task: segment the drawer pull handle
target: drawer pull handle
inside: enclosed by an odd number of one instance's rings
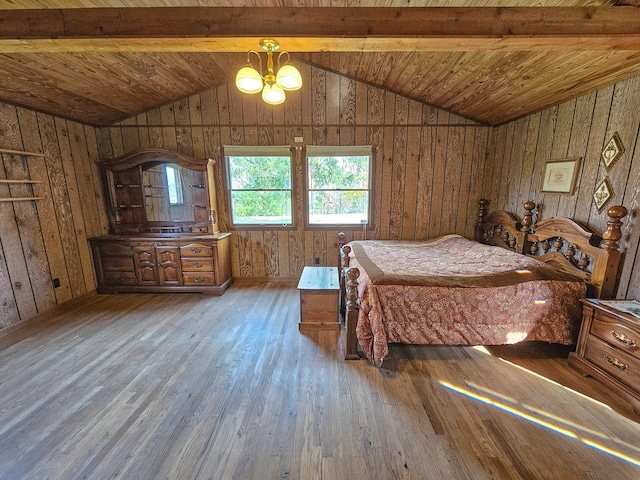
[[[193,264],[192,262],[192,267],[197,268],[201,268],[203,267],[203,263],[198,262],[194,262]]]
[[[628,371],[629,369],[628,365],[622,363],[619,359],[615,357],[611,357],[605,353],[604,355],[607,362],[611,365],[619,369],[624,371]]]
[[[193,253],[200,253],[201,251],[201,249],[199,248],[192,248],[191,251]]]
[[[614,338],[617,341],[625,345],[635,347],[637,342],[633,339],[628,337],[623,333],[617,333],[616,331],[612,331],[611,334]]]
[[[200,283],[204,282],[204,278],[199,277],[195,277],[197,278],[194,278],[194,283]]]

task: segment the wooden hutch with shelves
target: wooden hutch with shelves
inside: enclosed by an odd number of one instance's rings
[[[98,293],[140,292],[161,292],[165,291],[222,294],[232,282],[230,233],[219,232],[215,213],[216,207],[212,160],[198,159],[176,152],[160,149],[144,149],[101,162],[104,173],[112,233],[89,239],[95,264]]]

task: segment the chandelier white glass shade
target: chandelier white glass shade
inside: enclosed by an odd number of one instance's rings
[[[278,67],[274,72],[273,52],[279,50],[279,45],[275,40],[263,39],[260,43],[261,48],[267,52],[267,74],[263,76],[262,59],[256,50],[248,50],[245,66],[240,69],[236,76],[236,86],[242,93],[253,94],[262,92],[262,98],[266,103],[274,105],[283,103],[286,98],[285,91],[294,91],[300,89],[302,85],[301,73],[289,62],[289,52],[283,51],[279,54],[277,59]],[[251,62],[250,55],[253,53],[258,57],[260,68],[256,69]],[[283,55],[286,55],[286,62],[280,67],[280,61]]]

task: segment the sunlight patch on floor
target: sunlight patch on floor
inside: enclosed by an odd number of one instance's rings
[[[624,442],[611,438],[600,432],[596,432],[550,413],[541,411],[514,401],[508,397],[500,394],[489,389],[472,384],[467,385],[479,391],[477,393],[464,387],[454,385],[448,382],[440,380],[439,382],[444,388],[480,402],[491,406],[560,434],[580,441],[588,446],[637,466],[640,466],[640,460],[614,449],[608,447],[600,443],[580,436],[579,432],[588,432],[604,440],[608,440],[639,452],[639,449]],[[554,425],[545,419],[553,420],[565,426]],[[507,405],[504,401],[509,401],[513,406]],[[568,428],[572,428],[579,431],[575,432]],[[497,398],[492,400],[491,396]]]

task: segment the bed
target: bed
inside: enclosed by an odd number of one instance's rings
[[[533,223],[535,203],[525,202],[523,218],[501,210],[488,213],[488,201],[480,200],[475,240],[453,234],[422,241],[371,240],[346,242],[344,234],[340,234],[342,310],[346,329],[345,359],[361,358],[361,353],[377,366],[381,366],[391,343],[466,345],[500,345],[532,340],[571,345],[576,343],[581,317],[580,299],[586,296],[607,298],[613,295],[620,254],[617,243],[621,237],[621,219],[628,213],[623,206],[608,209],[608,228],[601,237],[570,219],[555,217]]]

